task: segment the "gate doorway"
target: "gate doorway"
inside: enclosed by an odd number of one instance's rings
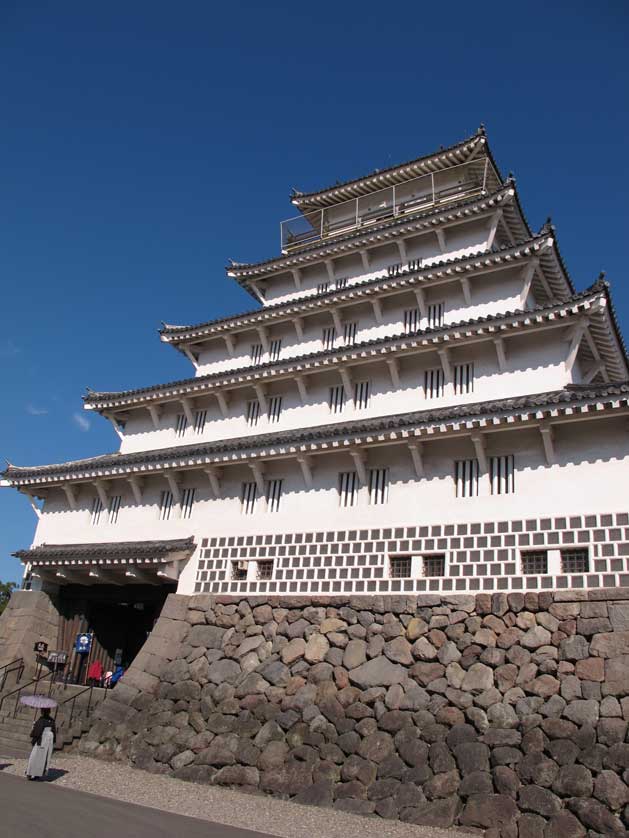
[[[59,588],[59,614],[58,649],[68,652],[67,680],[76,683],[84,683],[90,664],[95,661],[101,661],[103,672],[113,671],[119,666],[128,667],[140,650],[158,617],[168,594],[176,590],[176,583],[159,585],[96,585],[84,586],[70,584]],[[78,654],[73,651],[77,635],[83,633],[92,633],[92,642],[89,654]]]

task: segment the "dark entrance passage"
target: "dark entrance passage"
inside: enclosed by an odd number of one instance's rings
[[[136,584],[123,586],[109,585],[68,585],[60,588],[58,603],[60,618],[58,638],[58,649],[69,653],[67,671],[70,681],[83,684],[89,666],[93,661],[100,660],[104,672],[113,671],[120,665],[127,668],[141,648],[159,615],[167,595],[177,589],[175,583],[156,586]],[[76,636],[81,633],[93,633],[92,647],[89,654],[75,654],[74,647]]]

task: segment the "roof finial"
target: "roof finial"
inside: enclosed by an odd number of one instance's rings
[[[508,183],[515,185],[516,181],[515,174],[511,171],[509,171],[505,182]]]
[[[551,216],[548,216],[545,222],[540,229],[539,234],[540,235],[554,231],[554,227]]]
[[[480,135],[484,136],[486,135],[486,131],[485,124],[481,122],[478,129],[477,130],[477,134]]]
[[[599,274],[597,279],[594,285],[596,287],[607,287],[609,284],[606,278],[606,271],[602,270]]]

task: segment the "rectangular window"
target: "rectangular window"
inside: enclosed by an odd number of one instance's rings
[[[454,366],[454,390],[456,395],[468,394],[473,392],[474,388],[474,366],[473,362],[463,364]]]
[[[419,330],[420,326],[420,312],[418,308],[412,308],[404,311],[403,319],[404,331],[406,334]]]
[[[442,326],[444,322],[444,315],[445,305],[443,302],[428,304],[428,328],[436,328]]]
[[[424,370],[424,382],[425,398],[429,399],[441,397],[444,395],[444,388],[445,386],[443,369],[439,368]]]
[[[336,331],[334,327],[325,327],[323,331],[322,337],[323,347],[326,350],[330,350],[334,348],[335,341],[336,337]]]
[[[246,482],[242,484],[242,492],[241,496],[242,510],[243,514],[253,514],[256,506],[257,490],[257,486],[255,482]]]
[[[325,294],[329,289],[330,285],[329,280],[325,282],[319,283],[317,286],[317,294],[320,295]]]
[[[571,574],[585,573],[589,572],[589,552],[587,548],[585,549],[561,550],[561,563],[562,573]]]
[[[274,423],[278,422],[281,414],[282,408],[282,396],[274,396],[269,399],[268,406],[268,414],[269,422]]]
[[[118,517],[121,504],[121,495],[116,495],[109,498],[108,511],[108,524],[116,524],[118,520]]]
[[[521,566],[523,575],[544,575],[548,573],[548,562],[547,551],[542,550],[540,551],[529,551],[521,553]]]
[[[177,437],[183,437],[188,426],[188,422],[185,414],[178,414],[176,418],[175,431]]]
[[[479,464],[477,459],[469,459],[467,460],[455,461],[455,475],[456,497],[462,498],[475,496],[479,496]]]
[[[345,393],[343,384],[336,386],[330,387],[329,394],[329,406],[331,414],[339,414],[343,411],[345,399]]]
[[[341,507],[351,507],[356,505],[358,493],[358,477],[355,471],[339,473],[339,499]]]
[[[274,564],[272,560],[266,560],[262,561],[257,561],[257,579],[261,581],[271,580],[273,576],[273,566]]]
[[[514,459],[513,455],[503,455],[505,456],[490,457],[490,483],[492,495],[501,495],[514,493]]]
[[[257,426],[260,416],[260,405],[259,400],[255,399],[247,401],[246,410],[246,421],[249,426],[253,427]]]
[[[369,474],[369,502],[373,505],[381,505],[386,503],[388,499],[388,470],[385,468],[370,469]]]
[[[247,577],[247,561],[231,561],[231,579],[234,581],[246,581]]]
[[[348,278],[337,278],[335,281],[335,286],[337,290],[345,289],[347,286],[348,282]]]
[[[99,497],[93,499],[91,510],[91,524],[94,526],[98,526],[100,522],[101,515],[103,510],[103,505]]]
[[[188,520],[191,516],[195,497],[195,488],[185,488],[182,492],[182,499],[181,508],[182,512],[181,517]]]
[[[279,360],[281,351],[282,342],[281,338],[270,341],[269,354],[270,361],[274,362]]]
[[[197,434],[201,434],[204,430],[207,419],[207,410],[196,410],[194,418],[194,432]]]
[[[411,578],[411,569],[412,561],[410,556],[390,557],[390,578]]]
[[[263,349],[263,344],[251,344],[250,350],[251,362],[253,366],[257,366],[262,363]]]
[[[358,323],[355,321],[344,323],[343,330],[343,339],[344,345],[351,346],[355,344],[357,339],[357,329]]]
[[[388,276],[398,276],[402,269],[402,263],[396,263],[388,266],[387,268]]]
[[[268,481],[266,490],[267,512],[276,512],[279,510],[283,480],[281,479],[273,479]]]
[[[445,555],[440,555],[425,556],[422,561],[423,577],[441,577],[445,576]]]
[[[370,398],[370,382],[367,380],[356,382],[354,388],[354,405],[356,409],[365,409],[369,406]]]
[[[169,490],[165,490],[161,492],[159,514],[159,520],[166,521],[170,519],[173,503],[173,493]]]

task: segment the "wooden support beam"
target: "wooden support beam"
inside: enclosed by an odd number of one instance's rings
[[[92,579],[94,583],[105,584],[110,584],[120,586],[124,584],[122,579],[109,569],[96,565],[90,569],[88,576]]]
[[[415,288],[414,292],[420,312],[422,318],[428,318],[428,307],[426,302],[425,295],[423,288]]]
[[[228,414],[229,397],[229,393],[224,391],[217,390],[215,393],[216,398],[223,418],[227,418]]]
[[[453,376],[453,372],[448,349],[444,348],[437,351],[442,367],[444,374],[444,378],[446,382],[452,381]]]
[[[158,578],[172,581],[178,581],[181,573],[182,563],[185,560],[177,559],[171,562],[162,563],[161,568],[156,575]]]
[[[181,504],[180,477],[180,475],[176,473],[170,472],[166,472],[164,475],[168,483],[171,492],[175,501],[178,506]]]
[[[305,376],[301,375],[296,375],[295,379],[298,389],[302,403],[305,404],[307,400],[307,385]]]
[[[155,430],[159,430],[160,423],[161,407],[158,405],[148,405],[147,408],[151,417],[152,422]]]
[[[263,384],[255,384],[254,389],[259,402],[263,413],[268,413],[268,406],[266,388]]]
[[[221,495],[221,485],[222,469],[215,467],[209,467],[204,469],[209,481],[213,495],[217,500]]]
[[[491,250],[494,242],[499,223],[502,217],[502,209],[498,209],[492,218],[491,224],[488,237],[487,246],[488,250]]]
[[[334,265],[333,260],[329,259],[324,260],[329,280],[333,283],[335,280],[335,276]]]
[[[360,252],[363,268],[366,272],[371,272],[371,266],[369,254],[367,250],[361,250]]]
[[[537,259],[532,259],[525,267],[523,273],[523,285],[519,300],[520,308],[525,310],[531,287],[539,262]]]
[[[465,301],[467,305],[471,305],[472,303],[471,289],[469,281],[466,277],[462,277],[460,281],[461,287]]]
[[[564,363],[567,372],[571,372],[574,366],[582,340],[586,332],[587,326],[585,323],[578,323],[570,332],[567,338],[570,342],[570,344],[566,359]]]
[[[302,286],[302,282],[301,273],[299,267],[291,270],[296,290],[301,290]]]
[[[135,502],[139,505],[142,503],[143,498],[142,479],[137,476],[131,476],[127,478],[130,487],[131,487]]]
[[[409,443],[408,447],[412,460],[416,476],[420,479],[424,477],[425,472],[423,458],[423,451],[424,445],[420,442],[416,443]]]
[[[184,353],[196,370],[199,366],[198,361],[198,357],[193,354],[189,346],[184,345],[182,348]]]
[[[191,428],[194,424],[194,418],[192,405],[190,399],[186,397],[182,397],[180,400],[181,407],[186,417],[188,423]]]
[[[554,432],[552,426],[547,423],[540,423],[539,429],[542,439],[546,461],[548,465],[552,465],[555,461],[555,455]]]
[[[108,413],[102,414],[106,417],[111,424],[117,436],[122,440],[123,438],[123,434],[120,428],[118,423],[114,417],[114,416]]]
[[[109,501],[108,495],[107,488],[104,482],[100,480],[95,480],[94,483],[95,488],[101,503],[103,507],[103,509],[107,509]]]
[[[600,362],[591,366],[586,372],[583,378],[583,383],[588,384],[600,373],[606,372],[606,369],[604,363]]]
[[[396,242],[399,251],[401,262],[405,265],[408,261],[408,255],[405,241],[402,239],[397,239]]]
[[[447,252],[447,247],[445,235],[445,231],[441,228],[437,228],[435,231],[437,237],[440,250],[442,254]]]
[[[257,327],[257,332],[261,343],[265,351],[268,352],[270,347],[269,340],[268,331],[266,327]]]
[[[297,460],[300,465],[306,488],[311,489],[313,485],[313,477],[312,458],[306,455],[297,457]]]
[[[155,575],[149,573],[145,570],[136,566],[135,566],[125,571],[125,577],[127,578],[143,584],[155,585],[159,584],[159,581]]]
[[[397,358],[390,358],[386,360],[392,384],[394,387],[399,389],[401,386],[399,371],[399,363]]]
[[[255,481],[260,501],[264,500],[265,496],[264,476],[264,463],[253,462],[249,464]]]
[[[471,439],[474,446],[476,457],[479,463],[479,468],[482,473],[487,473],[488,469],[488,459],[486,453],[486,442],[484,434],[472,434]]]
[[[228,351],[231,357],[235,354],[235,352],[237,341],[237,336],[233,334],[224,334],[223,337]]]
[[[494,344],[499,368],[500,372],[506,371],[507,363],[505,343],[503,338],[492,339]]]
[[[293,323],[297,336],[299,340],[303,340],[304,336],[304,322],[303,318],[297,317],[293,319]]]
[[[354,450],[350,450],[350,456],[351,456],[360,481],[364,486],[367,485],[368,480],[367,476],[366,461],[366,454],[362,451]]]
[[[37,504],[34,496],[26,489],[20,488],[19,491],[25,495],[28,499],[31,506],[34,512],[38,519],[40,519],[42,515],[42,511]]]
[[[383,320],[383,317],[381,301],[378,299],[372,299],[371,303],[374,315],[374,318],[377,324],[381,324]]]
[[[339,337],[343,334],[343,321],[341,317],[339,309],[333,307],[330,311],[333,321],[336,332]]]
[[[65,492],[67,500],[71,510],[76,511],[78,507],[77,498],[78,493],[75,493],[75,490],[72,484],[65,484],[63,487],[63,491]]]
[[[351,400],[352,398],[352,383],[351,374],[348,369],[344,367],[340,367],[339,370],[338,369],[345,392],[346,399]]]

